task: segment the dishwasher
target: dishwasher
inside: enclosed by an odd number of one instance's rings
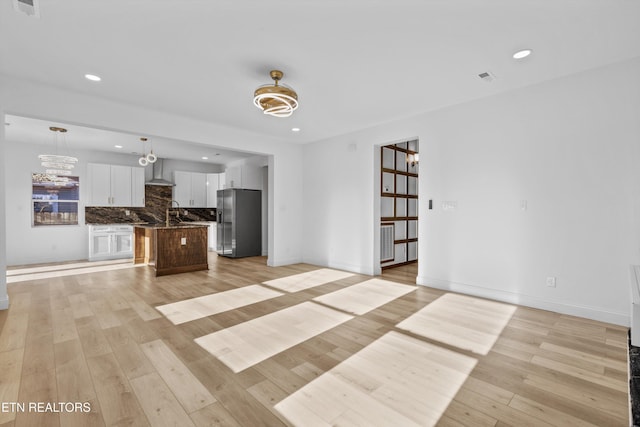
[[[89,225],[89,261],[107,260],[133,257],[133,226],[113,224],[111,225]]]

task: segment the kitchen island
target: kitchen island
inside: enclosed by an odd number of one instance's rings
[[[154,267],[156,276],[160,276],[208,269],[208,226],[204,225],[182,223],[178,225],[154,225],[150,224],[140,225],[135,225],[134,232],[134,264],[146,264]]]

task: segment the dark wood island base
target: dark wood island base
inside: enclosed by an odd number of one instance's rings
[[[154,266],[156,276],[160,276],[208,269],[208,227],[203,225],[157,226],[151,225],[135,226],[134,233],[135,241],[134,264],[142,263]]]

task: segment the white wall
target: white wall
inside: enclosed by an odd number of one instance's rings
[[[374,194],[373,190],[374,174],[373,147],[366,137],[344,137],[307,145],[304,154],[304,217],[306,222],[304,239],[306,243],[304,257],[305,262],[367,274],[373,274],[373,254]]]
[[[267,257],[268,253],[268,237],[269,211],[268,207],[269,193],[269,182],[268,177],[269,175],[268,166],[264,166],[261,168],[262,184],[262,213],[261,217],[262,221],[261,225],[262,237],[262,255]]]
[[[640,60],[634,60],[571,76],[316,143],[305,147],[304,191],[306,231],[304,261],[366,272],[375,270],[374,233],[376,197],[374,151],[380,145],[417,136],[420,141],[419,283],[628,325],[629,307],[628,265],[640,259],[638,215],[640,181],[638,172],[640,129]],[[458,201],[456,211],[442,211],[442,201]],[[545,287],[546,276],[557,276],[557,288]],[[427,200],[433,199],[435,210],[427,211]],[[521,210],[521,200],[527,200],[527,210]]]
[[[22,265],[26,264],[88,259],[88,245],[87,228],[84,223],[84,208],[88,195],[86,173],[87,153],[74,153],[80,160],[73,172],[79,177],[80,187],[80,200],[78,208],[78,225],[32,227],[31,197],[32,187],[32,173],[42,171],[38,158],[39,154],[50,151],[50,146],[11,143],[5,142],[5,153],[7,161],[4,162],[5,172],[8,179],[5,195],[7,204],[6,209],[6,243],[9,250],[6,257],[7,265]]]
[[[430,139],[436,140],[437,160],[434,170],[439,176],[439,186],[432,189],[426,181],[422,199],[456,200],[460,207],[454,212],[436,211],[426,218],[426,234],[421,247],[425,261],[419,271],[419,282],[628,325],[629,307],[628,265],[638,261],[637,231],[630,215],[639,183],[634,177],[634,167],[637,162],[638,118],[640,111],[640,60],[599,69],[433,114],[429,118]],[[545,287],[547,276],[557,277],[557,288]],[[432,242],[428,230],[434,230],[438,237]],[[521,200],[527,200],[527,211],[521,209]],[[427,154],[427,169],[433,166]]]
[[[209,164],[200,162],[193,162],[181,160],[169,159],[163,159],[163,178],[169,181],[173,181],[173,172],[176,171],[195,172],[204,173],[217,173],[224,172],[224,165]],[[146,179],[149,180],[153,178],[153,165],[146,166],[145,175]]]
[[[7,309],[9,305],[9,300],[7,292],[6,275],[6,237],[6,212],[5,214],[6,199],[5,195],[6,179],[5,169],[4,166],[0,172],[0,309]],[[0,165],[3,164],[2,160],[6,158],[4,141],[5,129],[4,123],[0,128]],[[5,98],[5,86],[0,79],[0,118],[4,118],[5,114],[5,106],[3,102]]]
[[[270,207],[276,211],[270,211],[270,231],[268,265],[282,265],[301,261],[301,198],[302,184],[300,179],[302,147],[248,132],[238,131],[224,126],[122,104],[103,99],[62,90],[47,86],[0,75],[0,86],[2,90],[3,113],[12,114],[139,134],[149,134],[249,152],[273,156],[274,161],[273,178],[269,184]],[[0,152],[0,165],[10,160]],[[7,255],[1,254],[0,268],[4,265]],[[0,144],[5,145],[5,135],[1,135]],[[211,137],[215,134],[219,139]]]

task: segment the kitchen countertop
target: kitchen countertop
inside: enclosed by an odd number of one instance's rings
[[[164,224],[130,224],[136,227],[150,229],[167,229],[190,228],[199,228],[208,227],[208,224],[188,223],[179,223],[177,224],[170,224],[168,227]]]

